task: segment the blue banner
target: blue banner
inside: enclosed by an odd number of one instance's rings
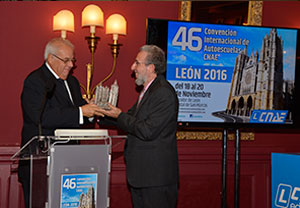
[[[300,182],[299,178],[300,174],[300,155],[294,154],[272,153],[272,178],[272,208],[296,208],[300,207]]]

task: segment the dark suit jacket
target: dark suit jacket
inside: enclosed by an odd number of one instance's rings
[[[42,107],[41,105],[44,98],[47,83],[50,79],[55,84],[53,90],[48,94],[41,119],[42,129],[42,135],[54,135],[54,130],[60,128],[79,128],[79,107],[86,103],[81,95],[79,82],[76,78],[70,75],[68,76],[67,80],[72,96],[74,103],[73,105],[65,88],[63,88],[63,83],[59,83],[48,69],[44,63],[42,66],[28,75],[24,82],[21,98],[23,117],[22,142],[21,143],[22,146],[28,142],[33,136],[37,136],[39,133],[38,129],[39,119],[39,115]],[[22,168],[19,168],[19,176],[22,176]]]
[[[178,166],[177,143],[176,137],[178,108],[178,99],[173,87],[168,83],[162,75],[159,75],[152,83],[144,95],[139,105],[135,104],[127,113],[121,113],[117,120],[117,126],[128,133],[128,137],[126,140],[124,154],[126,163],[127,179],[130,185],[137,188],[142,187],[169,185],[178,183]]]

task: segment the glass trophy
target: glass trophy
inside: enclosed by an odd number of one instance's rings
[[[110,89],[106,85],[105,87],[101,84],[96,87],[95,96],[95,104],[104,109],[110,110],[109,109],[108,103],[109,103],[114,106],[118,105],[117,104],[119,87],[117,83],[117,81],[116,79],[112,85],[111,85]]]

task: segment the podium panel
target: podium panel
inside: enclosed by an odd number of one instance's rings
[[[288,208],[292,207],[296,208],[300,207],[300,178],[299,180],[300,174],[300,154],[272,153],[271,162],[272,176],[271,174],[272,180],[272,208]]]
[[[93,207],[102,208],[109,207],[109,174],[110,170],[109,149],[107,145],[65,145],[61,146],[55,146],[51,149],[50,158],[51,158],[49,168],[49,207],[54,208],[61,207],[59,208],[82,207]]]
[[[29,207],[32,208],[87,208],[105,208],[109,207],[109,180],[111,165],[111,137],[107,135],[107,130],[72,130],[66,129],[55,132],[57,136],[38,136],[34,137],[17,152],[12,156],[11,160],[25,160],[30,166],[30,190]],[[81,140],[88,141],[92,141],[92,143],[79,144]]]

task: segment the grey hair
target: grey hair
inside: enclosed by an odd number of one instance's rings
[[[156,74],[163,74],[166,70],[166,65],[165,54],[163,50],[157,46],[155,45],[145,45],[140,48],[140,51],[144,51],[148,53],[146,59],[146,65],[153,64],[154,64]]]
[[[75,47],[74,46],[70,41],[62,38],[54,38],[50,40],[47,44],[45,48],[44,55],[44,60],[46,61],[48,57],[49,54],[56,54],[59,49],[61,45],[66,45],[70,47],[74,50]]]

